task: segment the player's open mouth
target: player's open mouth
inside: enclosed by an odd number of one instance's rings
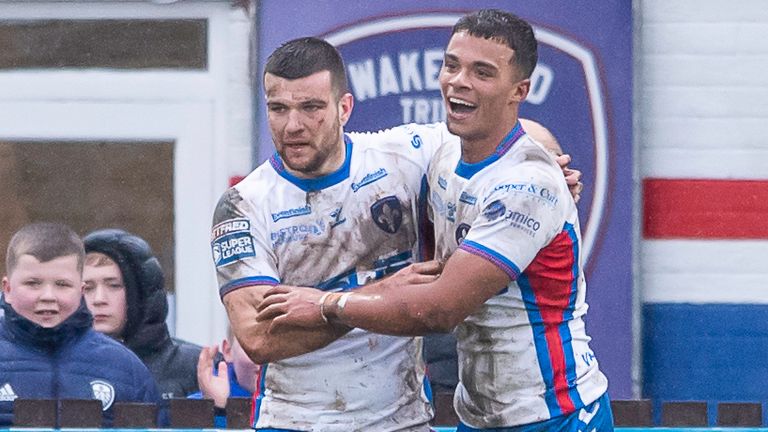
[[[468,101],[454,97],[450,97],[448,100],[450,108],[452,113],[459,114],[467,114],[473,112],[477,107],[476,105]]]

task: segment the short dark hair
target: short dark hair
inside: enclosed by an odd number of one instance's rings
[[[76,255],[78,259],[78,270],[82,271],[85,253],[83,243],[77,234],[69,226],[59,223],[39,222],[24,226],[13,235],[8,245],[6,259],[6,274],[11,274],[15,268],[19,259],[23,255],[31,255],[41,262],[48,262],[54,259],[72,255]]]
[[[306,77],[318,72],[328,70],[331,75],[331,84],[339,97],[348,91],[347,77],[343,60],[340,53],[333,45],[322,39],[314,37],[302,37],[285,42],[270,55],[265,66],[264,74],[269,73],[281,78],[292,80]]]
[[[514,51],[512,61],[517,64],[524,78],[530,78],[538,59],[537,44],[532,27],[528,22],[511,13],[495,9],[482,9],[464,16],[454,25],[451,35],[461,32],[466,32],[471,36],[494,40],[506,45]]]

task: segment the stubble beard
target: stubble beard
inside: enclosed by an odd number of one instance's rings
[[[314,155],[304,163],[292,163],[289,158],[286,158],[284,154],[280,155],[283,162],[290,170],[305,177],[319,177],[327,173],[321,174],[318,173],[326,162],[332,155],[340,139],[340,123],[336,121],[334,127],[335,132],[330,138],[334,144],[330,146],[312,147],[316,151]],[[341,149],[342,153],[345,151]]]

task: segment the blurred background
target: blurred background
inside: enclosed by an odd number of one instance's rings
[[[613,398],[647,397],[659,400],[751,401],[768,399],[768,175],[768,11],[762,0],[742,0],[733,5],[713,0],[588,0],[580,2],[491,0],[391,0],[387,2],[330,0],[150,1],[0,1],[0,243],[4,247],[13,232],[30,221],[53,220],[69,223],[80,235],[102,227],[122,227],[147,239],[162,261],[172,308],[168,323],[178,337],[203,344],[216,343],[225,333],[225,315],[218,296],[209,244],[211,214],[219,195],[274,152],[262,108],[261,68],[270,52],[289,38],[320,35],[338,46],[345,58],[356,105],[348,130],[373,130],[410,122],[438,122],[445,116],[436,81],[451,26],[464,12],[491,6],[512,11],[535,25],[541,56],[522,115],[549,126],[582,171],[587,188],[580,205],[590,309],[586,324]]]

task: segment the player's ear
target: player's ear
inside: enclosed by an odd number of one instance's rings
[[[519,104],[523,102],[526,98],[529,92],[531,83],[530,79],[525,79],[515,83],[514,87],[510,93],[510,97],[509,102]]]
[[[351,115],[353,109],[354,103],[354,96],[350,93],[346,93],[341,96],[339,103],[339,120],[341,125],[345,126],[349,119]]]

